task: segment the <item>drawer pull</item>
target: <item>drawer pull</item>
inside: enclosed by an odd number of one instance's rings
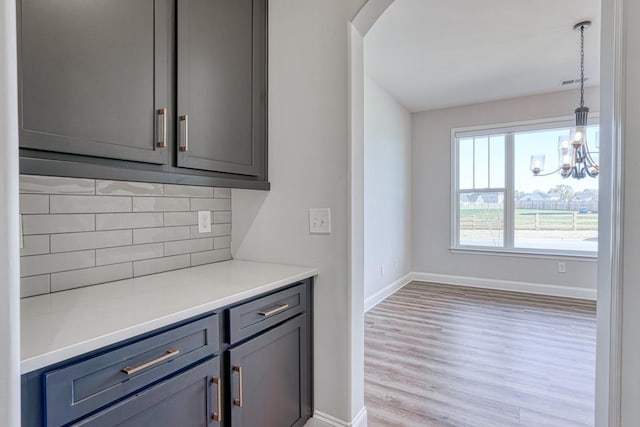
[[[212,379],[212,383],[217,385],[217,412],[214,412],[211,417],[213,421],[221,422],[222,420],[222,402],[221,379],[217,377],[216,377]]]
[[[140,371],[171,358],[179,354],[181,352],[177,349],[171,349],[167,350],[165,354],[157,358],[136,367],[126,367],[121,370],[128,375],[132,375]]]
[[[282,304],[277,307],[271,310],[267,311],[261,311],[257,313],[265,317],[269,317],[276,314],[281,312],[289,308],[289,304]]]
[[[243,384],[242,371],[242,367],[238,366],[233,366],[232,370],[238,373],[239,379],[239,398],[233,400],[233,404],[236,406],[241,407],[243,406]]]

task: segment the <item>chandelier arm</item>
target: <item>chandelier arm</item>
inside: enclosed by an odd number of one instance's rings
[[[599,169],[599,162],[596,162],[591,155],[590,148],[589,150],[588,144],[586,138],[583,143],[583,144],[585,148],[585,157],[588,159],[589,163]]]
[[[584,168],[584,169],[588,176],[592,178],[596,178],[598,175],[598,173],[592,174],[590,170],[590,168]],[[599,172],[599,167],[598,170]]]
[[[599,162],[594,161],[592,157],[591,156],[590,152],[587,149],[586,154],[586,156],[590,164],[591,165],[599,169]]]
[[[554,174],[560,171],[563,168],[559,168],[551,172],[545,173],[539,173],[536,175],[534,176],[541,176],[539,177],[549,176]]]

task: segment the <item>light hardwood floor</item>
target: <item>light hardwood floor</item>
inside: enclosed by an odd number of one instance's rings
[[[367,313],[365,319],[365,403],[367,407],[369,427],[386,426],[452,426],[491,427],[514,426],[553,427],[593,426],[595,375],[595,302],[499,291],[418,283],[408,285]]]

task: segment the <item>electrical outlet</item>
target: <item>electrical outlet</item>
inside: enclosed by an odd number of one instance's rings
[[[211,211],[206,210],[208,211],[198,211],[198,233],[210,233],[211,231]]]
[[[312,234],[331,234],[331,221],[330,208],[319,208],[317,209],[309,209],[309,232]]]
[[[558,273],[566,273],[566,263],[562,262],[559,262],[558,265]]]
[[[380,276],[383,277],[384,277],[384,264],[380,265]]]

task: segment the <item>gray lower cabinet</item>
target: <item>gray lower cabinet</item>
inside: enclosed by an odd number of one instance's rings
[[[274,291],[131,339],[22,376],[22,427],[98,426],[159,427],[302,427],[312,414],[312,297],[312,278]]]
[[[229,349],[231,406],[231,424],[235,427],[296,427],[303,426],[311,415],[309,378],[310,368],[309,361],[307,316],[303,314],[230,350]]]
[[[128,427],[190,427],[219,426],[222,397],[219,358],[214,358],[147,389],[94,415],[73,424],[74,427],[111,427],[115,426]]]

